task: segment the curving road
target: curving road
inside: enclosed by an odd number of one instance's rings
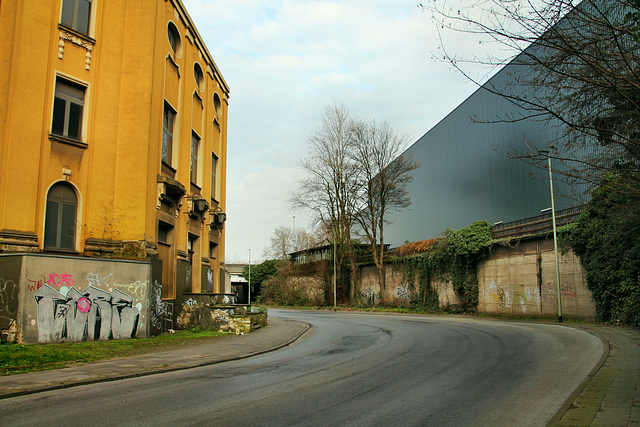
[[[600,339],[585,332],[558,325],[506,322],[460,317],[388,315],[320,311],[270,310],[270,315],[309,322],[313,327],[293,345],[274,352],[244,360],[177,372],[37,394],[0,401],[0,423],[6,425],[53,426],[75,424],[102,425],[278,425],[315,426],[324,425],[466,425],[545,425],[600,359],[604,349]]]

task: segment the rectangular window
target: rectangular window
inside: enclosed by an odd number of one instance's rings
[[[167,164],[171,166],[173,139],[173,130],[175,115],[175,113],[171,107],[166,103],[164,105],[163,127],[162,148],[162,161]]]
[[[216,198],[216,176],[217,164],[218,160],[215,154],[213,153],[212,153],[211,174],[211,198],[214,199]]]
[[[169,224],[159,221],[158,224],[158,243],[163,243],[168,245],[172,244],[172,236],[173,226]]]
[[[71,139],[81,141],[85,91],[84,87],[62,79],[58,78],[56,86],[53,113],[52,128],[51,133]]]
[[[216,259],[217,257],[217,244],[213,242],[209,242],[209,258],[212,259]]]
[[[91,7],[91,0],[63,0],[61,23],[65,26],[78,32],[85,35],[89,35],[89,27]]]
[[[190,180],[193,184],[197,185],[198,171],[198,154],[200,138],[194,133],[192,133],[191,146],[191,150],[190,173]]]

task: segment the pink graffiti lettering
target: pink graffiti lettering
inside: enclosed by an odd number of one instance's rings
[[[68,286],[74,286],[73,276],[69,274],[65,274],[57,275],[59,274],[49,273],[49,280],[47,284],[52,287],[58,287],[63,285]]]

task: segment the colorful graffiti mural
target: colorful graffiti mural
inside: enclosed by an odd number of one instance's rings
[[[136,332],[140,315],[139,307],[133,307],[133,297],[124,293],[118,289],[108,292],[89,285],[84,291],[80,292],[74,287],[69,288],[65,295],[46,284],[33,295],[36,301],[37,307],[38,342],[53,342],[65,339],[71,341],[116,339],[133,337]]]

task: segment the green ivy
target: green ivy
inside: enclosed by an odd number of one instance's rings
[[[442,236],[428,251],[418,255],[398,258],[395,262],[404,266],[408,283],[411,285],[417,281],[419,288],[412,303],[426,308],[437,309],[439,304],[437,293],[431,285],[432,280],[439,279],[452,280],[453,288],[460,301],[460,307],[461,311],[473,312],[477,310],[478,294],[477,266],[479,262],[485,259],[489,250],[491,238],[491,225],[486,221],[477,221],[470,226],[459,230],[450,229],[444,232]]]
[[[621,181],[632,182],[629,175],[636,172],[622,172],[616,175],[612,174],[605,176],[600,185],[592,191],[592,198],[577,222],[562,231],[561,237],[568,242],[580,259],[586,274],[587,284],[592,293],[596,307],[598,320],[608,322],[640,326],[640,199],[637,192],[624,192],[618,191]]]

